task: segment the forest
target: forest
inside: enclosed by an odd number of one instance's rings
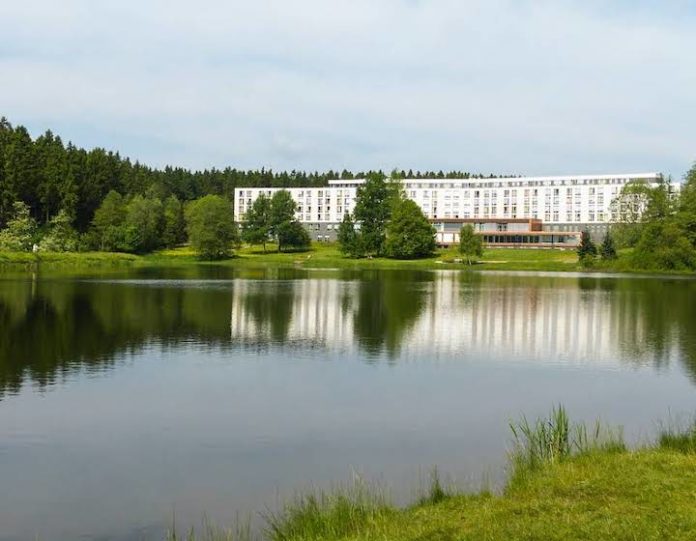
[[[274,171],[270,169],[242,170],[231,167],[193,171],[179,167],[153,168],[122,156],[116,151],[99,148],[88,150],[64,141],[50,130],[33,139],[26,128],[20,125],[14,126],[3,116],[0,120],[0,229],[15,215],[15,203],[23,202],[40,228],[44,227],[62,211],[78,233],[86,233],[90,227],[96,211],[110,192],[115,192],[127,199],[137,196],[158,200],[163,203],[172,195],[182,203],[210,195],[217,195],[232,201],[235,187],[275,187],[324,186],[329,179],[348,179],[365,177],[373,171],[326,171],[322,172],[286,171]],[[460,171],[439,172],[402,171],[402,177],[429,178],[473,178],[482,176]]]

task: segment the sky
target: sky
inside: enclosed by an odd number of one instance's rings
[[[123,0],[112,2],[88,0],[4,1],[0,2],[0,115],[27,127],[34,136],[49,129],[80,146],[108,148],[152,166],[176,165],[194,169],[222,167],[312,170],[420,169],[539,175],[660,171],[679,179],[696,158],[696,1],[358,0],[260,0],[238,1]]]

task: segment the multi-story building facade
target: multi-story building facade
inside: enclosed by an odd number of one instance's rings
[[[587,229],[595,236],[600,236],[615,218],[612,214],[612,203],[628,183],[642,183],[655,186],[661,179],[659,172],[634,174],[488,178],[480,179],[402,179],[401,183],[406,195],[417,203],[430,220],[444,231],[445,224],[454,222],[513,223],[518,220],[539,220],[543,223],[542,230],[547,232],[574,233]],[[287,188],[297,204],[297,219],[308,227],[313,239],[324,240],[334,239],[337,228],[346,212],[352,213],[355,205],[357,189],[365,179],[349,180],[330,180],[327,187]],[[280,188],[236,188],[235,193],[235,214],[240,222],[255,199],[262,193],[270,196]]]

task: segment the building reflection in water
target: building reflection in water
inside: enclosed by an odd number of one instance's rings
[[[689,322],[696,322],[691,300],[696,301],[693,282],[676,280],[668,285],[654,280],[572,276],[487,275],[468,273],[423,273],[415,279],[385,273],[361,280],[340,280],[308,279],[274,284],[246,281],[237,284],[232,302],[231,327],[233,342],[246,345],[326,348],[327,350],[362,353],[370,360],[384,356],[393,360],[426,359],[489,359],[570,364],[596,364],[611,367],[626,363],[663,365],[676,356],[693,356],[693,338],[688,330]],[[267,294],[278,298],[286,335],[273,332],[274,322],[259,318],[250,307],[249,299]],[[665,310],[665,300],[672,301],[671,310]],[[272,293],[282,290],[285,297]]]
[[[369,362],[432,362],[441,360],[555,363],[569,365],[587,364],[608,367],[651,365],[660,368],[679,358],[690,375],[696,373],[696,280],[592,277],[577,275],[529,275],[388,271],[314,273],[288,270],[282,276],[209,280],[33,281],[0,281],[0,394],[18,391],[25,380],[47,386],[77,370],[109,371],[114,362],[147,346],[168,348],[185,347],[257,350],[279,349],[291,355],[325,352],[335,357],[343,355]]]

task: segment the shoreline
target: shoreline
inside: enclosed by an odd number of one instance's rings
[[[696,273],[689,271],[640,269],[630,267],[629,253],[622,253],[616,261],[608,262],[599,260],[590,268],[581,266],[574,251],[556,250],[500,248],[486,249],[480,261],[470,266],[462,262],[460,254],[454,249],[441,249],[430,259],[399,260],[384,258],[371,258],[355,259],[344,257],[335,244],[323,244],[315,243],[309,251],[276,253],[270,245],[265,254],[259,247],[245,247],[235,251],[230,258],[212,261],[201,260],[187,247],[161,251],[142,255],[107,252],[48,252],[38,253],[0,252],[0,271],[34,272],[41,269],[54,270],[108,270],[149,267],[154,268],[200,266],[243,267],[267,267],[335,270],[456,270],[464,272],[490,271],[551,272],[579,273],[590,276],[594,274],[609,274],[619,276],[644,276],[648,277],[667,276],[696,277]]]
[[[696,482],[696,427],[662,429],[656,440],[633,449],[626,448],[621,430],[570,422],[564,408],[559,405],[548,417],[529,423],[524,419],[509,426],[514,437],[509,459],[507,480],[501,490],[494,491],[484,484],[478,491],[468,492],[455,489],[442,482],[437,470],[432,470],[430,483],[412,505],[395,507],[380,486],[358,480],[328,491],[316,490],[302,494],[284,504],[279,511],[261,514],[266,527],[260,532],[253,532],[248,523],[236,523],[232,529],[220,529],[208,523],[198,538],[194,528],[180,536],[175,530],[169,532],[167,539],[261,541],[306,541],[313,540],[374,541],[387,539],[397,541],[432,541],[554,539],[690,539],[696,536],[696,516],[693,512],[693,499]]]

